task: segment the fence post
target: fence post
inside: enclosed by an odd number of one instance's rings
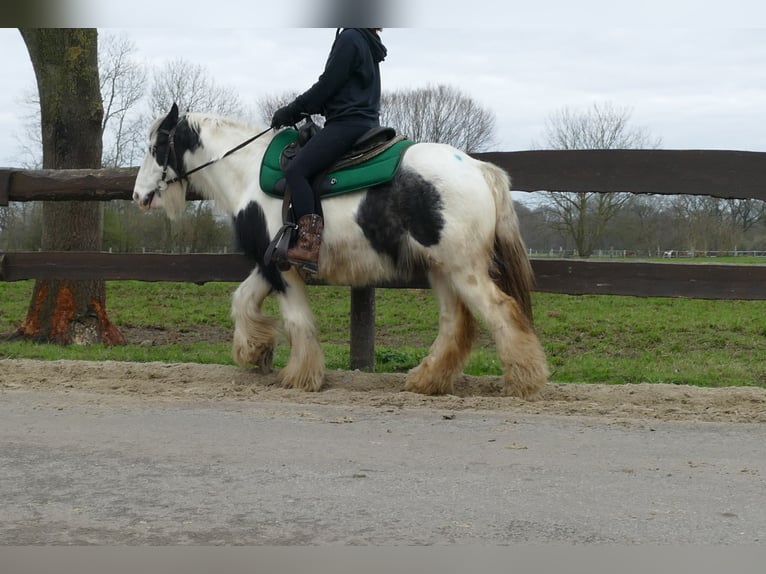
[[[2,170],[0,173],[0,206],[8,206],[9,202],[10,194],[10,182],[12,174],[12,171],[8,170],[9,171]]]
[[[350,332],[350,369],[374,370],[375,362],[375,289],[371,287],[351,287]]]

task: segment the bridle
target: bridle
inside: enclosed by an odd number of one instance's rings
[[[244,141],[228,151],[218,158],[213,159],[190,170],[182,173],[182,168],[177,156],[174,137],[177,129],[181,122],[185,121],[187,117],[183,116],[171,129],[159,129],[157,134],[163,134],[167,135],[168,139],[167,149],[162,166],[162,171],[161,178],[154,190],[150,193],[160,196],[167,189],[169,185],[181,181],[188,181],[188,177],[192,174],[205,168],[219,161],[250,144],[270,131],[271,127],[267,128],[256,135]],[[173,157],[174,167],[177,175],[171,179],[167,179],[168,167],[170,163],[171,152]]]
[[[180,123],[179,120],[170,130],[164,129],[158,129],[157,135],[166,134],[168,139],[167,149],[162,167],[162,171],[161,178],[156,187],[153,191],[159,195],[167,189],[168,185],[186,178],[186,174],[167,180],[167,172],[171,154],[172,152],[176,173],[180,173],[180,166],[176,152],[174,136],[177,128]]]

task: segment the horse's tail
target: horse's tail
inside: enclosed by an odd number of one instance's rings
[[[493,280],[502,291],[515,299],[531,325],[532,318],[531,292],[534,285],[534,276],[520,231],[518,218],[510,194],[510,177],[504,170],[493,164],[484,162],[481,167],[484,177],[493,193],[496,207],[496,219],[494,247],[490,274]]]

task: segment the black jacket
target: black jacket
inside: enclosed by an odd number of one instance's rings
[[[295,103],[300,111],[312,114],[322,114],[328,123],[340,121],[351,121],[372,126],[379,125],[381,90],[379,63],[384,60],[387,52],[379,37],[375,32],[365,28],[345,28],[338,34],[332,47],[323,73],[311,88],[296,98]]]

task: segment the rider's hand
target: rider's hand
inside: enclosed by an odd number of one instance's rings
[[[295,102],[277,109],[272,118],[271,125],[272,128],[277,128],[288,125],[294,125],[299,121],[301,114],[296,105]]]

